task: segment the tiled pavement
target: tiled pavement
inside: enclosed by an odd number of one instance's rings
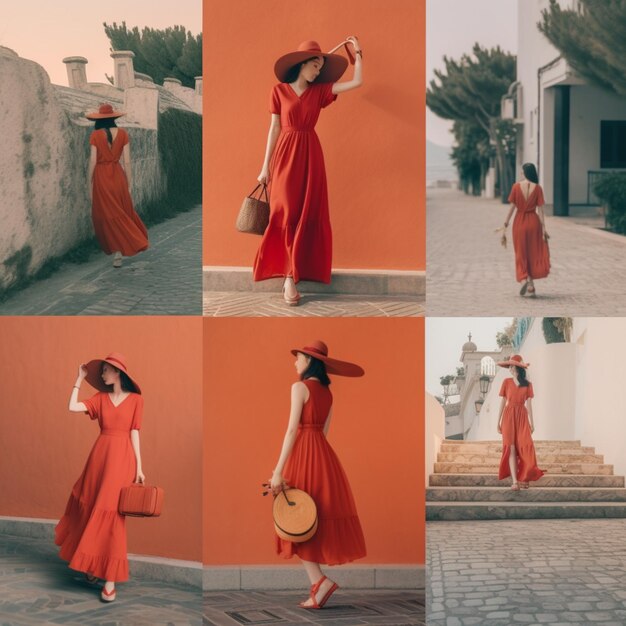
[[[135,579],[119,585],[117,599],[112,603],[104,603],[99,600],[100,586],[89,585],[81,574],[69,569],[64,561],[57,557],[57,548],[47,540],[0,535],[0,625],[5,626],[27,626],[37,624],[63,624],[71,626],[105,625],[110,626],[136,626],[185,625],[202,626],[201,608],[202,604],[201,590]]]
[[[147,251],[125,259],[121,269],[112,268],[112,258],[101,254],[94,255],[84,264],[65,264],[49,278],[38,281],[0,304],[0,315],[200,315],[202,282],[201,238],[202,210],[199,206],[149,229],[150,247]]]
[[[306,598],[306,593],[289,591],[279,592],[204,592],[204,624],[208,626],[274,625],[279,626],[304,626],[314,624],[324,626],[353,626],[368,625],[391,626],[424,626],[424,592],[392,590],[343,590],[339,589],[332,597],[322,611],[309,611],[298,608],[296,604]]]
[[[427,527],[427,610],[429,626],[506,626],[527,624],[623,626],[626,622],[626,520],[521,520],[517,521],[494,521],[428,522]]]
[[[596,315],[609,316],[626,315],[626,238],[580,224],[581,219],[547,217],[547,226],[550,237],[552,271],[548,278],[536,282],[538,297],[534,299],[519,297],[519,285],[515,282],[514,259],[510,226],[508,230],[509,245],[506,251],[500,246],[500,235],[493,231],[502,226],[509,207],[497,201],[467,196],[455,190],[429,190],[427,194],[427,316],[455,316],[566,315],[573,316]]]
[[[203,312],[205,316],[219,317],[226,316],[261,316],[286,317],[290,316],[337,317],[367,317],[424,316],[424,298],[411,296],[389,296],[379,297],[359,295],[315,294],[303,294],[299,306],[291,307],[285,304],[280,293],[246,292],[204,292]]]

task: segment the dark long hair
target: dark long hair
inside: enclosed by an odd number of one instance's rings
[[[539,180],[537,170],[533,163],[523,163],[522,168],[523,172],[526,179],[533,183],[538,184]]]
[[[332,383],[327,373],[325,364],[320,360],[314,357],[310,357],[310,362],[308,367],[302,375],[300,379],[305,380],[311,378],[317,378],[322,385],[328,386]]]
[[[106,364],[112,368],[119,373],[120,377],[120,384],[123,391],[130,392],[136,392],[136,388],[132,381],[126,373],[114,366],[109,363]],[[102,374],[105,363],[104,360],[101,364],[100,373]]]
[[[517,372],[517,380],[520,387],[528,387],[530,383],[526,376],[527,376],[526,369],[518,366],[514,366]]]
[[[113,139],[112,134],[110,129],[116,127],[117,127],[115,120],[115,118],[105,118],[101,119],[95,119],[95,130],[104,129],[106,133],[109,145],[112,145]]]
[[[324,58],[323,55],[317,55],[309,58],[293,66],[288,70],[285,77],[283,81],[285,83],[291,83],[296,81],[300,73],[302,66],[307,63],[314,59],[320,58]]]

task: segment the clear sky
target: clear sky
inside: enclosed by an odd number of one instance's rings
[[[433,395],[441,395],[442,389],[439,383],[439,378],[444,375],[455,373],[457,367],[461,365],[459,361],[462,346],[468,339],[468,333],[472,333],[472,340],[477,346],[479,350],[497,350],[496,334],[510,324],[513,318],[474,318],[442,317],[442,318],[426,318],[426,390]]]
[[[88,58],[87,79],[91,82],[106,82],[105,73],[113,75],[113,67],[109,52],[110,45],[103,28],[103,22],[109,23],[126,21],[128,26],[163,28],[176,25],[183,25],[195,35],[200,33],[202,28],[202,0],[177,0],[173,2],[154,0],[106,0],[102,1],[78,0],[62,0],[58,2],[47,0],[19,0],[4,3],[0,20],[0,45],[13,49],[22,57],[35,61],[44,67],[55,84],[67,85],[67,74],[62,59],[68,56],[82,56]]]
[[[427,31],[426,35],[427,57],[426,74],[428,83],[434,78],[433,69],[442,69],[444,55],[454,58],[459,58],[465,53],[469,53],[476,42],[489,47],[499,46],[510,53],[517,53],[517,4],[525,0],[427,0]],[[449,132],[450,123],[438,118],[427,110],[426,133],[429,140],[440,145],[452,145],[453,139]]]

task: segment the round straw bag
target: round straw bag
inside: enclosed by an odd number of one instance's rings
[[[273,515],[275,530],[280,539],[297,543],[304,542],[313,537],[317,529],[318,524],[316,504],[311,496],[302,490],[289,488],[284,490],[275,497],[273,505]]]

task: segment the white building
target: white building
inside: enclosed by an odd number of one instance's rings
[[[502,117],[518,121],[518,133],[516,163],[519,170],[523,162],[534,162],[537,166],[547,205],[553,205],[555,215],[567,215],[570,206],[599,204],[591,189],[597,178],[607,171],[626,168],[626,161],[618,146],[626,140],[626,100],[589,84],[578,76],[557,50],[538,29],[542,10],[549,8],[549,0],[518,0],[518,38],[517,79],[502,102]],[[581,11],[581,3],[577,0],[559,0],[561,8]]]

